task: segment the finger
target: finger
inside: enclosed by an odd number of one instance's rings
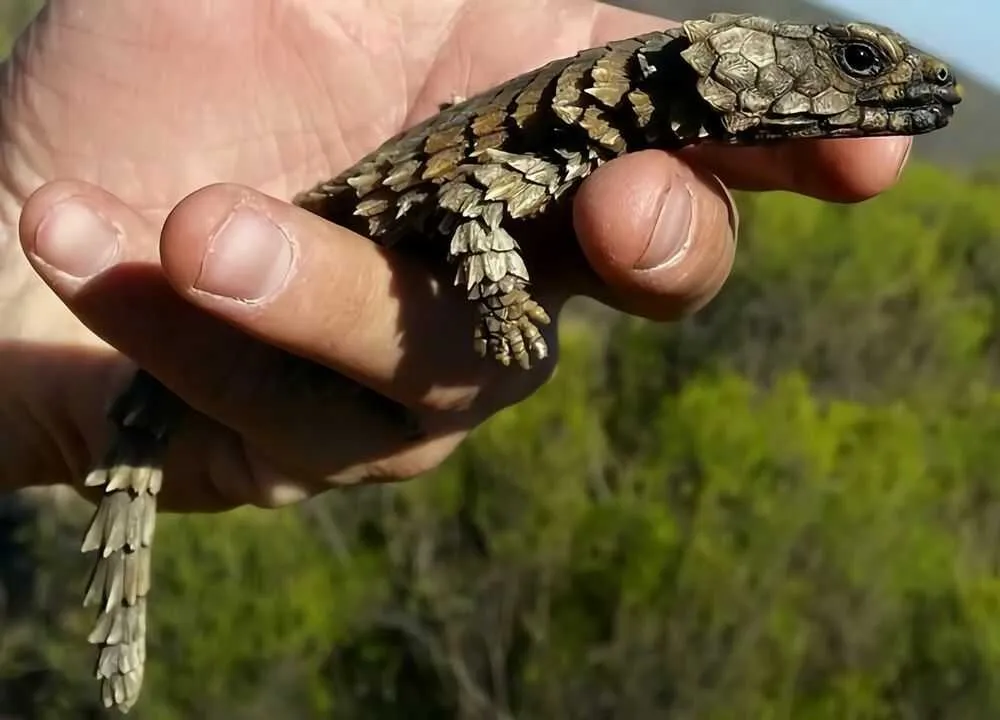
[[[129,355],[204,416],[190,415],[170,447],[166,472],[190,479],[178,493],[165,498],[172,506],[214,508],[245,502],[264,505],[281,504],[288,483],[277,483],[276,477],[299,477],[301,493],[312,494],[329,483],[358,482],[370,476],[399,477],[434,466],[448,447],[446,439],[460,436],[474,421],[469,414],[427,415],[424,424],[426,438],[415,438],[400,408],[364,387],[322,367],[303,362],[246,335],[186,302],[170,288],[155,261],[150,261],[158,234],[155,228],[109,193],[84,183],[57,183],[41,188],[24,204],[20,235],[29,261],[72,311],[99,336]],[[211,486],[189,481],[207,475],[214,479]],[[220,499],[213,488],[225,489]],[[243,454],[232,458],[234,448]]]
[[[675,320],[703,306],[718,292],[730,271],[734,260],[737,225],[736,209],[724,187],[714,178],[695,172],[683,162],[663,152],[647,151],[620,158],[600,168],[584,183],[574,202],[574,222],[581,248],[595,273],[608,285],[609,293],[596,285],[585,292],[630,313],[658,320]]]
[[[121,366],[106,349],[52,343],[0,340],[0,493],[36,486],[79,483],[86,475],[93,461],[103,450],[109,436],[104,410],[109,396],[125,379]]]
[[[171,453],[165,464],[165,474],[171,477],[182,477],[190,491],[165,495],[170,485],[164,484],[164,506],[175,512],[217,512],[244,505],[268,508],[277,508],[301,502],[333,487],[343,487],[375,482],[393,482],[421,475],[442,462],[466,436],[466,431],[438,433],[420,442],[388,444],[380,429],[364,434],[373,428],[367,423],[368,409],[358,405],[351,407],[342,404],[342,424],[351,428],[351,441],[345,438],[342,431],[339,441],[330,433],[309,446],[309,457],[295,456],[293,464],[285,457],[273,457],[266,445],[249,445],[242,436],[219,426],[207,417],[195,414],[172,438]],[[355,443],[361,444],[382,447],[362,458]],[[324,473],[324,468],[334,468],[334,472]],[[349,449],[351,458],[343,452]]]
[[[235,211],[249,212],[247,199],[283,220],[282,229],[299,253],[273,299],[257,302],[213,296],[180,282],[181,296],[170,286],[152,255],[160,235],[148,222],[107,192],[83,183],[45,187],[26,202],[21,231],[26,253],[38,272],[88,327],[150,372],[193,407],[249,437],[310,438],[344,421],[335,399],[346,392],[345,384],[328,368],[353,370],[354,378],[373,379],[378,387],[350,384],[371,397],[387,396],[409,407],[433,412],[457,408],[469,411],[450,420],[469,424],[526,394],[544,380],[545,373],[507,373],[505,388],[480,395],[482,375],[505,371],[483,362],[472,350],[469,310],[461,299],[445,293],[433,295],[422,291],[435,285],[429,271],[302,210],[243,188],[217,186],[203,191],[219,222]],[[164,230],[163,252],[174,271],[205,256],[216,225],[204,219],[198,194],[175,211]],[[399,409],[383,400],[377,408],[394,439],[401,438]],[[79,253],[89,246],[87,267],[55,251],[50,235]],[[230,253],[222,274],[247,275],[247,259]],[[253,229],[230,223],[237,248],[251,248]],[[197,249],[194,255],[184,256],[184,246]],[[417,323],[416,329],[398,330],[406,323]],[[302,363],[301,355],[319,364]]]
[[[733,189],[762,191],[785,190],[833,202],[858,202],[874,196],[890,188],[898,179],[909,156],[913,140],[908,137],[873,137],[869,138],[779,141],[772,145],[748,147],[726,147],[709,143],[682,151],[679,155],[717,176]]]
[[[145,219],[125,206],[112,194],[91,184],[73,181],[56,181],[42,186],[24,203],[19,223],[20,238],[28,259],[39,274],[60,296],[76,292],[96,276],[116,265],[127,262],[156,262],[158,251],[155,231]]]
[[[119,263],[154,263],[156,256],[155,232],[144,219],[132,212],[122,212],[122,205],[115,197],[101,189],[84,183],[57,181],[44,186],[31,196],[23,207],[20,223],[20,236],[28,259],[42,278],[63,299],[75,297],[94,278]],[[49,455],[49,463],[63,455],[72,469],[72,477],[62,477],[58,480],[76,485],[82,480],[94,459],[104,452],[106,443],[110,441],[105,414],[110,395],[124,388],[134,370],[96,350],[81,352],[68,349],[51,352],[59,361],[73,366],[51,376],[49,386],[63,389],[53,393],[47,404],[58,407],[60,398],[71,398],[70,417],[60,417],[56,424],[64,427],[59,435],[73,439],[82,430],[87,440],[86,447],[69,446]],[[224,497],[211,484],[167,483],[161,496],[161,502],[166,509],[211,511],[231,508],[239,503]],[[34,371],[59,369],[40,352],[32,354]],[[102,489],[77,487],[78,493],[96,503],[103,493]],[[69,306],[86,322],[88,315],[70,301]],[[204,433],[202,440],[213,441],[217,436]],[[45,474],[33,471],[32,477],[45,478]],[[186,452],[183,441],[178,449],[181,456]],[[78,384],[72,388],[65,387],[66,380]]]
[[[484,385],[501,376],[525,393],[537,383],[481,359],[473,350],[473,309],[462,296],[437,278],[422,262],[382,247],[300,208],[237,185],[215,185],[194,193],[177,206],[164,225],[161,254],[164,272],[176,291],[190,302],[252,336],[335,369],[408,406],[440,410],[468,406]]]

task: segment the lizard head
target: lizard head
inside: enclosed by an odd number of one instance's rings
[[[950,68],[938,59],[912,46],[907,40],[888,28],[864,23],[828,24],[780,23],[754,16],[715,14],[705,20],[685,22],[683,30],[690,44],[679,54],[696,73],[698,94],[718,115],[725,139],[746,141],[804,137],[850,137],[880,135],[916,135],[947,126],[962,93]]]

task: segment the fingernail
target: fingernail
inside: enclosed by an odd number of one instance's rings
[[[646,270],[661,267],[683,257],[691,243],[693,210],[693,193],[688,183],[675,177],[668,191],[661,206],[659,215],[643,254],[633,267],[639,270]]]
[[[912,149],[912,138],[906,138],[904,149],[900,154],[897,163],[896,178],[898,179],[901,175],[906,165]]]
[[[264,215],[246,206],[240,206],[225,220],[209,242],[194,288],[207,293],[235,299],[245,302],[259,302],[269,297],[283,286],[291,268],[293,251],[286,233]]]
[[[83,198],[73,197],[60,201],[49,210],[37,227],[34,240],[33,252],[37,257],[50,266],[74,278],[85,279],[92,277],[111,265],[118,254],[120,246],[121,231],[94,209]]]
[[[738,205],[730,190],[722,180],[717,175],[710,175],[711,178],[715,183],[725,202],[728,215],[728,222],[731,233],[731,239],[734,245],[738,244],[740,220],[739,210]]]

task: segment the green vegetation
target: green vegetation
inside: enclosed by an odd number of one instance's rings
[[[9,52],[16,37],[43,4],[43,0],[4,0],[0,5],[0,58],[5,57]]]
[[[618,317],[600,339],[581,325],[564,326],[562,369],[537,396],[488,422],[441,470],[409,484],[338,492],[286,512],[241,511],[214,517],[164,517],[158,528],[149,671],[144,698],[130,716],[142,720],[294,718],[374,719],[607,718],[866,720],[1000,718],[1000,386],[1000,174],[990,169],[969,179],[916,163],[898,188],[871,202],[847,208],[783,194],[740,197],[744,227],[737,271],[718,301],[689,322],[667,327]],[[90,649],[82,642],[92,615],[77,606],[89,564],[76,552],[84,516],[54,513],[16,499],[1,499],[0,521],[0,713],[33,720],[97,716]]]

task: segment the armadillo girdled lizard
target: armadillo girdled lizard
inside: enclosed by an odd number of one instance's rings
[[[716,14],[675,28],[615,42],[555,61],[472,98],[444,108],[440,113],[392,138],[345,172],[294,197],[295,204],[388,246],[414,238],[456,266],[455,284],[478,309],[478,322],[470,331],[470,346],[501,363],[526,368],[549,352],[541,329],[550,318],[529,292],[529,273],[510,230],[512,220],[538,216],[554,205],[569,201],[584,178],[602,164],[625,153],[650,148],[673,149],[700,142],[742,145],[794,139],[923,134],[946,126],[961,95],[950,68],[887,28],[865,24],[792,24],[751,16]],[[101,463],[87,476],[86,485],[105,488],[81,550],[98,554],[84,603],[99,605],[98,621],[88,640],[100,647],[96,670],[104,703],[128,712],[139,696],[144,671],[147,599],[156,499],[162,480],[161,459],[172,429],[184,413],[184,405],[152,377],[141,371],[109,413],[118,435]]]

